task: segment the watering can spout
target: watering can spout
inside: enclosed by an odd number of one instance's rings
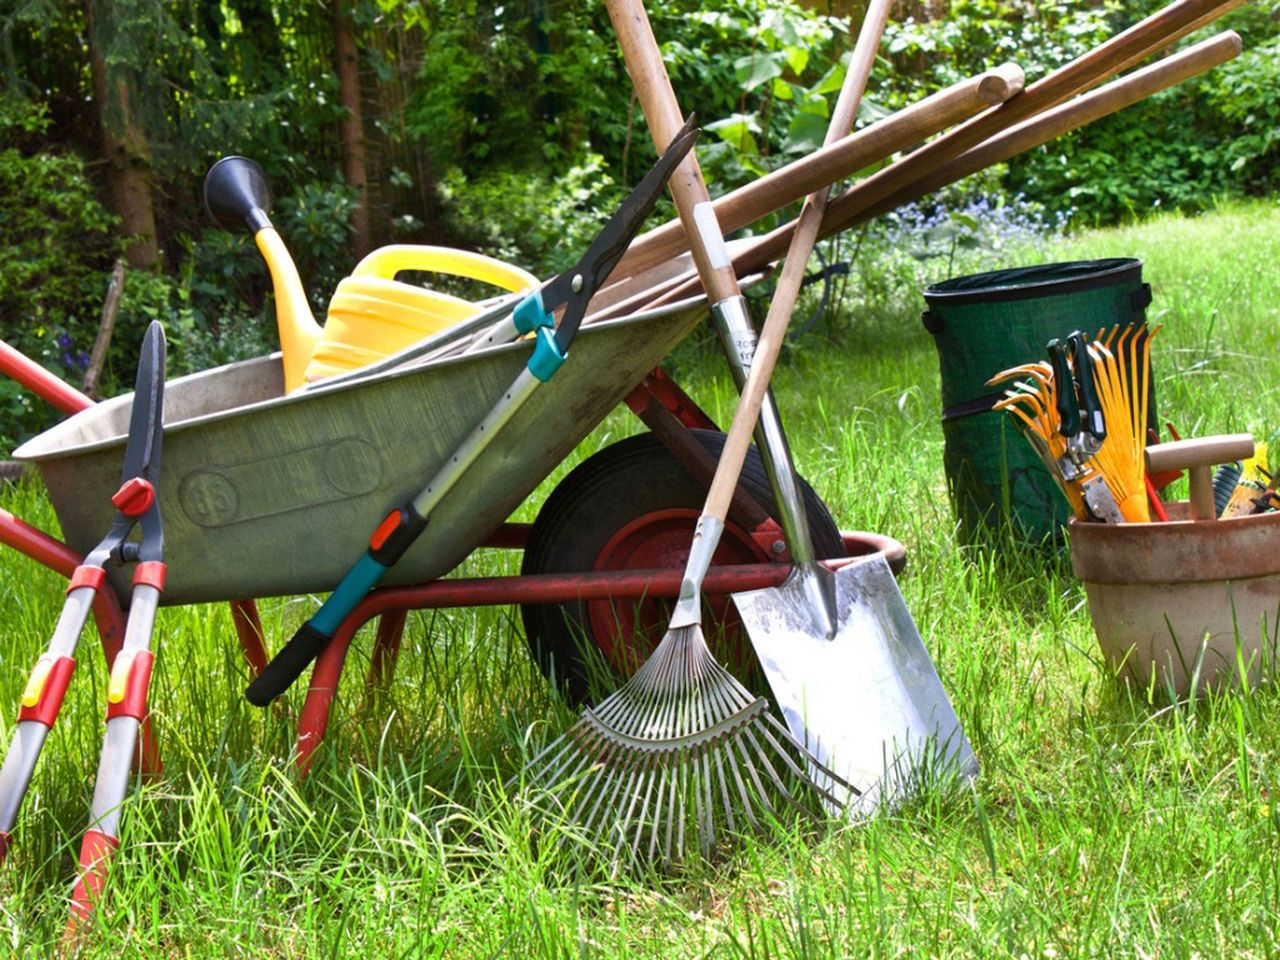
[[[303,385],[305,371],[322,332],[312,313],[297,269],[282,239],[271,224],[268,214],[272,203],[271,190],[264,171],[255,161],[239,156],[227,156],[215,163],[206,175],[203,190],[206,209],[213,220],[226,229],[251,231],[272,275],[280,340],[283,357],[285,392]]]
[[[303,385],[305,372],[323,332],[312,313],[298,271],[282,239],[276,230],[269,224],[256,232],[254,240],[267,264],[272,278],[280,343],[283,359],[285,392],[289,392]]]

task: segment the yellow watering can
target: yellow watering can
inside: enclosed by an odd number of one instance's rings
[[[303,375],[308,382],[362,367],[480,312],[481,306],[458,297],[394,280],[401,271],[423,271],[462,277],[488,283],[514,293],[539,286],[539,281],[530,272],[484,255],[446,247],[411,245],[391,245],[369,253],[337,287],[330,302],[326,323]]]
[[[216,162],[205,177],[204,197],[207,210],[216,223],[228,229],[250,229],[272,276],[286,393],[310,382],[367,365],[479,312],[481,307],[464,299],[394,280],[398,273],[409,270],[449,274],[488,283],[512,292],[537,287],[540,281],[525,270],[479,254],[442,247],[395,245],[382,248],[366,256],[334,292],[324,329],[315,322],[298,272],[284,243],[267,216],[273,198],[263,168],[249,159],[232,155]]]

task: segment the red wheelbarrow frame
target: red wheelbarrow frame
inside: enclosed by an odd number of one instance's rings
[[[373,590],[347,617],[315,664],[298,724],[294,763],[304,777],[325,734],[349,646],[360,627],[379,616],[368,679],[370,686],[386,683],[393,671],[408,610],[418,609],[605,600],[620,601],[678,597],[681,570],[665,568],[437,580],[420,585]],[[691,434],[693,428],[716,429],[716,425],[663,370],[650,372],[625,400],[628,406],[701,484],[709,485],[716,459]],[[771,562],[712,566],[704,584],[707,593],[715,596],[780,585],[792,571],[779,524],[740,487],[730,508],[730,517],[758,543]],[[0,340],[0,373],[6,374],[65,413],[76,413],[94,404],[92,400]],[[0,509],[0,541],[68,578],[81,558],[64,543]],[[267,664],[261,623],[254,599],[230,600],[233,622],[243,655],[255,677]],[[905,549],[893,538],[862,532],[842,534],[846,557],[824,562],[833,569],[874,553],[883,554],[896,574],[905,562]],[[120,600],[109,588],[100,592],[93,611],[109,669],[122,642],[124,623]],[[506,523],[478,548],[523,549],[531,524]],[[148,726],[144,726],[140,762],[143,773],[158,773],[161,762]]]

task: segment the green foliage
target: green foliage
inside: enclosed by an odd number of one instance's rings
[[[603,159],[598,155],[589,155],[583,163],[571,166],[561,175],[539,175],[499,170],[472,180],[458,167],[445,175],[440,186],[452,218],[450,226],[460,238],[496,257],[524,265],[542,276],[556,272],[573,264],[621,200],[622,192],[604,169]]]
[[[350,240],[352,235],[351,214],[356,202],[355,192],[338,181],[304,183],[279,202],[274,212],[277,227],[286,238],[305,285],[309,291],[313,309],[323,311],[336,284],[356,265],[351,253]]]
[[[0,97],[0,140],[10,145],[0,151],[0,223],[4,224],[5,241],[0,246],[0,332],[6,342],[62,377],[77,382],[82,376],[93,339],[111,260],[117,245],[113,235],[116,219],[101,206],[79,156],[26,147],[38,143],[49,122],[45,106],[14,98]],[[0,450],[8,450],[18,441],[57,419],[60,415],[6,381],[0,396],[6,414],[0,422]]]

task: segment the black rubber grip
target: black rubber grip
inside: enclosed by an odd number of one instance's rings
[[[332,638],[307,623],[302,626],[269,663],[262,672],[246,689],[245,696],[250,703],[259,707],[266,707],[289,688],[324,649]]]

